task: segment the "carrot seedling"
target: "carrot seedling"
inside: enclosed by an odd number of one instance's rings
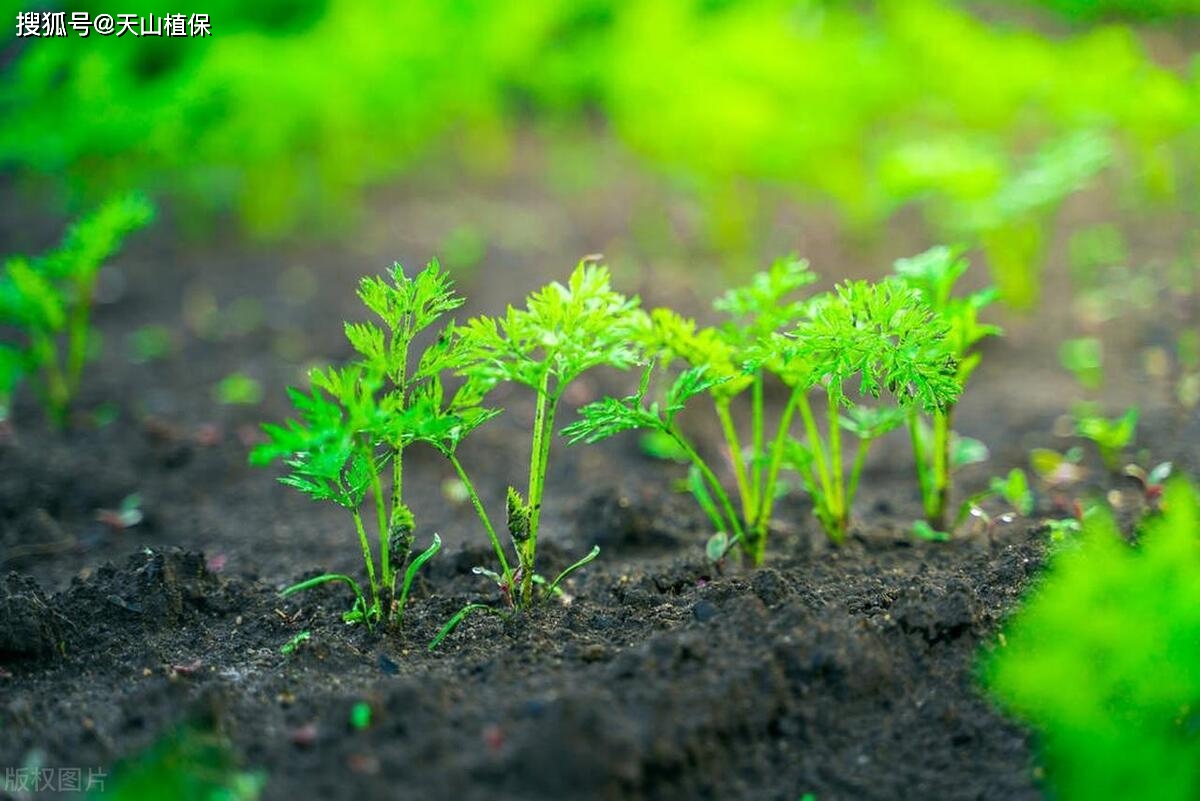
[[[1108,469],[1115,472],[1119,470],[1122,453],[1135,439],[1140,410],[1136,407],[1129,408],[1123,415],[1112,419],[1104,417],[1096,404],[1082,403],[1075,408],[1073,416],[1076,435],[1089,439],[1096,444],[1103,462]]]
[[[839,285],[834,293],[816,306],[813,316],[795,328],[785,349],[789,359],[808,366],[804,389],[819,388],[825,396],[827,434],[822,434],[806,402],[800,406],[806,437],[804,443],[792,440],[791,457],[815,502],[816,513],[830,539],[837,544],[844,540],[858,483],[869,445],[919,409],[932,416],[946,415],[961,393],[959,363],[950,340],[952,327],[925,303],[919,292],[893,281],[880,282],[852,281]],[[856,412],[858,405],[847,393],[846,386],[857,379],[859,397],[879,398],[885,389],[895,399],[896,407],[870,412]],[[844,427],[860,440],[848,477],[845,472],[840,432]]]
[[[0,270],[0,323],[20,335],[17,342],[0,343],[0,415],[8,417],[12,396],[21,380],[30,378],[49,416],[58,425],[65,425],[71,405],[79,390],[86,363],[98,341],[90,320],[97,279],[104,262],[118,251],[125,236],[151,222],[155,209],[144,197],[135,194],[111,199],[72,226],[57,249],[34,260],[16,255],[7,259]]]
[[[637,363],[639,356],[634,344],[638,302],[611,289],[608,269],[585,260],[575,268],[566,286],[556,281],[529,295],[523,310],[510,306],[502,317],[483,316],[472,319],[460,330],[465,358],[459,370],[469,383],[486,391],[502,383],[520,384],[536,392],[527,485],[524,494],[510,485],[506,505],[507,527],[516,557],[511,563],[475,494],[471,496],[497,553],[499,571],[478,567],[476,572],[495,581],[508,605],[522,609],[535,601],[534,585],[541,586],[543,598],[554,593],[565,577],[594,559],[600,551],[596,547],[549,582],[537,576],[536,557],[546,480],[557,412],[566,388],[588,370],[602,366],[624,369]],[[496,610],[484,604],[469,604],[452,617],[429,647],[436,647],[470,612]]]
[[[773,505],[782,490],[781,471],[787,465],[798,471],[815,504],[817,514],[831,540],[841,542],[870,443],[904,422],[907,413],[893,408],[872,409],[852,402],[842,384],[858,375],[861,395],[878,397],[886,386],[903,409],[915,404],[934,411],[957,398],[956,361],[943,345],[948,328],[922,303],[916,292],[892,283],[851,282],[810,300],[794,300],[794,292],[815,280],[805,262],[787,258],[755,276],[749,285],[726,294],[716,305],[731,317],[723,327],[698,329],[694,322],[662,308],[651,313],[643,339],[650,354],[668,361],[678,358],[688,365],[669,388],[662,403],[645,402],[650,376],[648,371],[637,394],[623,399],[608,398],[582,408],[580,421],[566,430],[572,441],[596,441],[631,428],[649,429],[668,436],[692,462],[688,486],[716,528],[706,550],[715,560],[736,544],[754,565],[763,561]],[[739,502],[736,507],[715,472],[676,425],[677,415],[692,397],[710,395],[728,446]],[[772,433],[768,434],[764,397],[769,375],[782,382],[790,392]],[[750,430],[745,446],[732,414],[732,401],[749,392]],[[825,391],[828,431],[822,435],[808,395],[814,388]],[[841,432],[844,428],[860,440],[848,476],[843,461]],[[790,436],[797,414],[803,424],[804,442]]]
[[[780,477],[790,424],[798,405],[806,403],[800,381],[805,372],[782,353],[771,350],[781,332],[794,326],[808,313],[808,300],[797,297],[797,291],[817,280],[806,262],[789,256],[754,276],[746,285],[732,289],[714,302],[714,308],[727,318],[721,325],[705,328],[667,308],[656,309],[641,318],[640,340],[649,357],[667,366],[677,362],[685,365],[666,389],[662,401],[647,401],[653,367],[647,368],[637,394],[620,399],[606,398],[580,409],[580,420],[563,431],[572,442],[595,442],[632,428],[647,431],[690,464],[688,488],[713,525],[714,533],[705,547],[710,559],[719,560],[735,545],[755,563],[761,562],[774,503],[781,491]],[[697,396],[709,397],[723,433],[736,486],[736,504],[719,479],[716,470],[677,425],[677,417],[687,403]],[[765,396],[769,377],[776,376],[792,389],[792,397],[769,433]],[[739,430],[734,417],[734,402],[749,395],[750,431]]]
[[[442,373],[458,366],[461,353],[453,322],[444,327],[437,339],[419,354],[411,353],[415,337],[462,303],[446,274],[435,261],[410,279],[397,264],[386,278],[363,278],[358,293],[365,305],[381,319],[382,327],[373,322],[345,324],[346,335],[359,357],[344,367],[311,370],[312,392],[288,391],[301,418],[282,425],[264,425],[269,441],[253,450],[251,461],[260,465],[281,459],[292,472],[279,480],[317,500],[333,502],[351,512],[368,579],[366,593],[357,581],[343,574],[325,574],[285,589],[285,596],[329,582],[345,583],[355,593],[355,604],[345,616],[347,622],[395,624],[401,616],[417,570],[440,549],[441,539],[434,533],[430,547],[414,556],[415,517],[403,499],[403,459],[406,448],[423,441],[452,454],[459,441],[498,412],[478,406],[481,396],[469,382],[447,400],[441,382]],[[362,509],[369,499],[375,519],[378,560],[367,532]],[[391,467],[390,491],[385,489],[383,475]]]
[[[969,267],[969,262],[950,247],[938,246],[912,258],[898,260],[895,265],[895,273],[905,285],[915,290],[948,329],[945,342],[957,363],[956,380],[963,388],[982,359],[976,345],[984,338],[1001,334],[1000,327],[979,323],[978,314],[996,298],[995,290],[987,289],[960,297],[953,296],[954,286]],[[945,530],[953,470],[986,459],[988,454],[986,447],[976,440],[960,436],[952,430],[956,401],[930,412],[927,424],[918,406],[910,409],[908,424],[927,525],[935,531]]]

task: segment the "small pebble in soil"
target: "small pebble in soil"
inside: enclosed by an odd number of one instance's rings
[[[713,619],[718,613],[718,609],[716,605],[710,601],[702,600],[696,603],[692,609],[693,618],[701,623],[705,623]]]

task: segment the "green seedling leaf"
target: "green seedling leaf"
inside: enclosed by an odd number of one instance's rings
[[[440,536],[435,532],[431,545],[411,562],[404,575],[400,597],[398,603],[398,607],[401,611],[405,608],[407,599],[413,582],[421,567],[440,551],[442,544]]]
[[[1139,416],[1138,407],[1131,407],[1121,417],[1110,419],[1103,417],[1096,406],[1091,404],[1080,404],[1074,412],[1076,433],[1095,442],[1106,466],[1111,470],[1117,470],[1122,452],[1134,442]]]
[[[564,579],[574,572],[597,558],[600,552],[599,546],[593,546],[590,552],[582,558],[567,567],[550,583],[547,589],[547,594],[553,594],[557,592],[560,585]]]
[[[718,531],[707,540],[705,550],[707,558],[712,562],[720,562],[726,555],[730,546],[729,536],[724,531]]]
[[[970,437],[961,436],[956,433],[952,433],[951,440],[951,466],[956,469],[961,467],[986,461],[990,456],[989,448],[981,441]]]
[[[1034,496],[1029,484],[1025,472],[1019,468],[1013,468],[1005,479],[991,478],[991,493],[998,495],[1006,500],[1012,507],[1025,516],[1032,514],[1034,503]]]
[[[467,605],[458,611],[439,631],[426,649],[431,652],[437,648],[454,630],[466,617],[475,612],[484,612],[496,615],[503,616],[500,611],[486,604],[474,603]]]
[[[927,541],[941,542],[950,541],[950,536],[948,533],[936,530],[925,521],[919,520],[913,523],[912,528],[913,535],[919,539]]]
[[[641,452],[654,459],[685,464],[690,460],[688,453],[673,437],[661,430],[652,430],[642,434],[638,441]]]
[[[279,649],[284,656],[292,656],[302,644],[310,640],[312,635],[310,630],[303,630],[292,637]]]

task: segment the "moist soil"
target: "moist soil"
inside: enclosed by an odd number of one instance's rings
[[[344,357],[339,321],[363,317],[352,294],[355,279],[402,257],[412,267],[437,250],[447,209],[495,221],[483,266],[461,273],[467,313],[496,312],[549,277],[562,277],[578,255],[616,247],[648,190],[616,181],[594,196],[566,198],[530,189],[520,177],[486,184],[471,194],[381,196],[359,242],[343,246],[265,249],[229,241],[197,246],[167,220],[132,241],[107,274],[96,321],[106,341],[68,431],[52,431],[25,394],[0,450],[0,765],[115,769],[185,727],[218,735],[242,769],[265,775],[264,799],[801,799],[1042,799],[1032,734],[991,707],[977,683],[979,659],[1044,563],[1048,534],[1035,520],[1068,514],[1075,497],[1115,490],[1128,518],[1136,513],[1137,486],[1105,475],[1089,454],[1089,477],[1068,492],[1040,492],[1034,519],[963,528],[950,543],[921,542],[908,533],[920,507],[903,436],[882,441],[868,464],[850,538],[837,549],[824,540],[802,495],[780,503],[767,564],[758,570],[704,559],[705,521],[678,487],[684,469],[645,457],[633,436],[588,448],[555,443],[544,523],[542,570],[552,575],[598,543],[602,556],[566,581],[564,597],[515,616],[474,615],[432,653],[426,646],[443,623],[467,602],[497,602],[489,583],[471,570],[493,561],[471,510],[444,487],[451,471],[433,454],[415,452],[406,463],[407,497],[418,513],[420,543],[439,531],[447,546],[420,576],[400,630],[375,633],[341,623],[348,593],[332,586],[281,599],[280,588],[323,571],[362,572],[351,523],[342,512],[312,504],[245,463],[259,420],[278,420],[288,412],[283,390],[312,359]],[[958,476],[968,492],[1027,460],[1030,447],[1076,444],[1053,435],[1055,420],[1080,393],[1055,363],[1055,344],[1069,331],[1061,280],[1038,318],[1005,320],[1010,337],[991,342],[959,412],[959,429],[990,444],[993,459]],[[1139,348],[1171,328],[1160,319],[1123,327],[1108,361],[1110,404],[1138,398],[1144,410],[1139,446],[1194,472],[1198,422],[1168,407],[1169,388],[1141,377]],[[495,517],[507,483],[522,484],[532,401],[516,389],[494,398],[508,410],[465,445],[462,453]],[[854,254],[822,223],[788,229],[781,234],[825,275],[864,275],[855,263],[883,264],[919,249],[909,229]],[[722,280],[686,258],[682,267],[616,273],[618,285],[694,313]],[[0,226],[5,252],[38,252],[56,241],[60,223],[28,211],[8,189]],[[262,381],[264,400],[246,407],[217,404],[211,387],[235,370]],[[147,323],[166,325],[174,346],[165,358],[142,362],[129,358],[129,336]],[[629,392],[633,376],[598,373],[566,401],[575,406],[602,391]],[[687,421],[710,455],[720,460],[709,422],[700,413]],[[136,492],[142,520],[127,528],[114,514]],[[360,701],[372,710],[367,726],[350,723]],[[286,656],[280,648],[303,631],[311,636]]]

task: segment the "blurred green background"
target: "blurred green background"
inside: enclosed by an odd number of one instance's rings
[[[3,1],[8,19],[0,46],[0,165],[40,201],[73,210],[116,191],[135,187],[170,202],[182,227],[203,235],[234,215],[241,230],[255,238],[351,235],[373,185],[432,185],[510,171],[517,138],[530,135],[547,153],[551,183],[581,192],[606,174],[600,154],[614,148],[698,203],[708,246],[734,254],[756,241],[781,202],[831,210],[853,235],[869,239],[885,221],[914,208],[930,237],[982,246],[1005,298],[1018,307],[1034,304],[1049,226],[1062,199],[1104,174],[1122,215],[1195,208],[1199,135],[1200,65],[1191,52],[1200,4],[1194,0],[1045,0],[1003,4],[917,0],[826,2],[819,0],[529,0],[523,3],[344,0],[266,0],[254,4],[212,0],[197,10],[211,15],[213,36],[201,39],[87,37],[16,39],[14,15],[40,7]],[[118,8],[83,2],[70,11],[164,13],[158,4],[129,2]]]

